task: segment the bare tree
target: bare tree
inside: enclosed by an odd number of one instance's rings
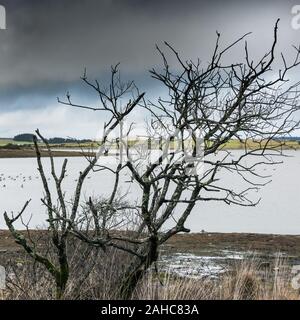
[[[31,201],[27,201],[20,213],[10,218],[6,212],[4,214],[5,221],[11,233],[19,245],[36,261],[42,264],[55,279],[56,287],[56,298],[61,299],[65,291],[70,272],[68,258],[67,254],[68,240],[74,224],[78,225],[78,216],[80,216],[82,187],[86,177],[94,170],[99,155],[91,154],[85,154],[88,164],[79,174],[72,201],[65,199],[65,194],[62,187],[62,184],[66,176],[68,159],[64,160],[59,176],[56,172],[55,163],[49,143],[37,129],[34,139],[34,143],[39,172],[43,185],[45,197],[41,200],[47,210],[49,229],[52,238],[52,242],[56,249],[56,253],[57,261],[53,261],[45,255],[38,253],[37,244],[31,236],[28,224],[24,223],[23,214]],[[103,141],[101,141],[99,153],[103,153],[105,143],[111,133],[119,124],[134,108],[143,97],[144,94],[140,94],[133,98],[133,100],[129,99],[124,108],[120,109],[118,103],[121,98],[123,99],[134,87],[133,83],[122,84],[116,67],[112,67],[112,74],[110,90],[112,96],[108,103],[106,93],[100,94],[100,86],[98,82],[94,85],[88,83],[85,73],[81,79],[99,92],[102,107],[92,110],[100,110],[110,112],[110,117],[105,127]],[[51,173],[54,183],[57,195],[57,204],[55,203],[54,196],[50,188],[42,160],[38,138],[46,147],[50,161]],[[20,219],[27,229],[27,238],[14,227],[14,223]],[[90,197],[88,204],[94,213],[94,205]],[[116,201],[113,193],[108,203],[112,204]],[[64,103],[71,104],[71,96],[67,93],[67,98],[68,102],[59,102]],[[120,166],[115,173],[117,177]],[[98,224],[96,219],[96,226],[98,231]],[[112,220],[113,216],[108,216]]]
[[[221,50],[219,33],[209,64],[203,65],[198,61],[185,61],[171,45],[164,43],[176,60],[175,68],[171,68],[167,54],[157,47],[163,63],[161,70],[151,70],[151,74],[166,90],[166,95],[156,101],[147,101],[133,83],[123,84],[120,79],[117,67],[112,68],[112,77],[108,87],[103,89],[97,81],[90,83],[85,72],[82,79],[100,97],[101,107],[96,107],[73,103],[69,92],[66,100],[60,102],[66,105],[94,111],[106,111],[112,114],[104,129],[104,133],[97,156],[87,157],[88,167],[80,176],[75,195],[75,199],[70,216],[63,209],[58,212],[47,198],[44,202],[49,210],[49,222],[56,234],[60,230],[59,237],[71,233],[89,245],[104,248],[113,247],[132,255],[131,264],[125,268],[118,290],[121,297],[125,299],[130,298],[137,285],[151,266],[157,262],[160,248],[169,238],[180,232],[189,232],[185,225],[197,202],[206,201],[215,201],[244,206],[255,206],[260,200],[251,200],[251,191],[263,186],[269,181],[259,168],[281,162],[275,158],[281,156],[286,146],[284,138],[300,125],[295,118],[299,100],[298,83],[288,81],[288,72],[300,65],[298,48],[291,64],[281,54],[282,68],[277,71],[273,70],[277,40],[278,20],[274,29],[274,39],[270,50],[257,62],[251,61],[245,41],[245,62],[225,64],[222,59],[238,44],[244,41],[246,34]],[[107,171],[114,175],[114,185],[109,197],[98,204],[90,197],[83,215],[77,215],[82,183],[90,170],[103,172]],[[151,117],[147,127],[150,136],[145,149],[139,141],[136,146],[129,138],[134,126],[130,125],[124,133],[123,123],[138,107]],[[118,128],[121,134],[117,144],[120,149],[120,161],[115,167],[97,161],[106,151],[109,133]],[[120,176],[130,174],[132,184],[138,187],[135,201],[130,201],[126,194],[121,195]],[[37,258],[19,236],[12,224],[22,215],[22,211],[16,218],[6,220],[11,232],[28,253]],[[224,173],[239,177],[244,181],[241,190],[224,182]],[[240,141],[244,148],[234,155],[226,146],[233,139]],[[134,98],[124,104],[123,99],[134,92]],[[64,173],[64,167],[60,177],[54,179],[58,188]],[[136,224],[130,223],[133,215],[137,217]],[[152,160],[153,151],[159,151],[158,156]],[[61,207],[65,200],[59,196]]]
[[[258,61],[253,61],[249,56],[247,42],[245,42],[245,61],[239,63],[223,64],[223,57],[244,40],[247,34],[238,39],[223,49],[220,48],[220,34],[217,33],[216,44],[209,63],[204,67],[199,61],[184,61],[173,47],[167,43],[164,44],[178,62],[172,70],[167,56],[158,46],[157,49],[164,63],[161,70],[151,70],[151,76],[162,84],[168,94],[154,102],[144,100],[139,102],[139,107],[151,114],[148,130],[151,134],[148,144],[154,144],[145,152],[148,156],[155,147],[161,152],[157,160],[145,165],[144,158],[133,156],[128,145],[123,141],[127,151],[125,164],[116,171],[116,182],[112,195],[116,194],[121,170],[129,171],[132,177],[132,183],[137,184],[140,190],[139,202],[135,206],[142,221],[134,234],[119,234],[118,238],[108,230],[105,231],[107,242],[112,246],[129,245],[133,257],[131,265],[125,271],[120,287],[120,294],[125,299],[130,297],[138,282],[158,258],[160,246],[177,233],[190,231],[184,225],[198,201],[215,201],[244,206],[255,206],[260,200],[251,200],[251,191],[263,186],[269,181],[267,176],[262,174],[261,167],[281,163],[275,158],[283,155],[283,151],[286,147],[284,138],[300,125],[294,117],[299,101],[298,82],[289,83],[288,73],[299,65],[299,49],[296,48],[295,57],[290,64],[281,54],[282,67],[278,71],[273,70],[277,40],[278,20],[274,29],[274,39],[270,50]],[[224,174],[230,174],[240,177],[244,183],[242,190],[237,190],[231,185],[222,183]],[[233,154],[225,145],[235,138],[243,144],[243,150],[238,154]],[[91,237],[78,231],[75,226],[75,234],[81,239],[92,245],[102,244],[104,240]],[[191,143],[190,154],[186,152],[186,143]],[[97,216],[97,210],[93,210],[93,217]],[[202,142],[199,153],[199,138]],[[113,97],[105,97],[110,101]],[[94,87],[98,92],[100,87]]]

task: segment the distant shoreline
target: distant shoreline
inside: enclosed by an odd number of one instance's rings
[[[27,149],[12,150],[10,149],[0,149],[0,159],[15,158],[36,158],[36,154],[35,150]],[[95,154],[88,151],[86,152],[78,151],[52,151],[53,158],[54,157],[79,157],[92,156]],[[44,157],[49,157],[49,155],[47,151],[45,151],[41,150],[41,156]]]
[[[224,233],[204,232],[202,233],[198,233],[180,234],[176,235],[167,241],[161,248],[165,253],[170,253],[183,252],[203,255],[204,254],[222,250],[245,251],[259,252],[259,253],[268,255],[280,252],[290,256],[295,256],[300,258],[300,235],[285,235],[267,234],[245,233]],[[22,251],[22,249],[16,243],[8,230],[0,230],[0,253]],[[32,235],[37,238],[47,231],[43,230],[32,230]],[[26,236],[26,231],[21,232]]]
[[[15,158],[36,158],[36,153],[34,149],[25,148],[23,149],[10,149],[0,148],[0,159]],[[97,153],[95,152],[90,151],[90,149],[86,150],[82,150],[74,151],[75,150],[69,151],[64,150],[60,151],[58,150],[57,146],[55,151],[54,149],[52,152],[53,157],[57,158],[58,157],[78,157],[93,156]],[[292,147],[286,147],[282,148],[282,150],[289,151],[298,151],[300,150],[300,146],[295,148],[294,146]],[[244,150],[243,148],[232,147],[227,147],[223,149],[225,150],[229,150],[233,151]],[[42,158],[43,157],[49,157],[48,151],[44,150],[40,150]],[[110,153],[106,155],[109,156],[113,156],[117,154],[115,153]]]

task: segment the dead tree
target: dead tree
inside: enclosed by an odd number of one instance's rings
[[[45,184],[46,197],[43,201],[48,210],[49,223],[58,251],[62,255],[60,267],[55,267],[37,253],[13,227],[14,222],[21,217],[23,212],[11,219],[5,214],[6,222],[15,238],[35,260],[44,264],[57,278],[58,292],[57,297],[61,297],[66,284],[68,269],[64,256],[66,248],[64,239],[71,233],[89,245],[104,248],[111,246],[132,255],[132,263],[125,269],[118,288],[121,298],[128,299],[149,268],[158,261],[160,247],[171,237],[181,232],[189,232],[185,223],[199,201],[219,201],[229,205],[254,206],[260,201],[252,199],[251,192],[263,186],[269,181],[268,176],[263,175],[260,168],[279,163],[285,147],[285,137],[299,127],[299,123],[294,116],[299,104],[298,83],[289,83],[288,73],[299,65],[299,48],[295,53],[295,57],[290,64],[281,54],[282,69],[273,70],[276,51],[278,20],[274,29],[274,39],[270,50],[258,61],[252,61],[249,56],[247,42],[245,42],[245,61],[225,65],[223,57],[246,38],[246,34],[221,50],[219,33],[210,61],[203,66],[199,61],[185,61],[171,45],[164,43],[177,62],[171,69],[167,54],[157,47],[163,63],[161,70],[151,70],[152,77],[160,82],[166,93],[155,101],[146,101],[144,95],[140,93],[133,83],[122,84],[117,67],[112,68],[112,75],[109,87],[103,88],[98,81],[90,82],[85,73],[82,79],[100,98],[101,107],[74,103],[69,93],[62,104],[94,111],[104,111],[112,115],[105,125],[103,138],[99,145],[99,151],[96,156],[87,156],[88,166],[80,175],[70,213],[66,207],[63,193],[60,189],[66,166],[66,160],[59,177],[52,171],[58,194],[59,210],[53,205]],[[83,181],[90,171],[109,171],[114,177],[114,185],[109,197],[98,204],[90,197],[83,217],[78,211]],[[129,141],[132,124],[125,133],[122,129],[124,119],[128,122],[133,110],[138,108],[148,114],[151,119],[146,128],[150,134],[146,150]],[[105,153],[109,153],[105,146],[109,141],[109,135],[116,129],[123,133],[117,141],[120,148],[120,162],[115,166],[101,164],[98,160]],[[130,173],[131,183],[137,185],[136,202],[131,203],[126,195],[120,195],[120,176]],[[223,174],[229,174],[241,178],[243,182],[241,189],[224,184]],[[238,154],[233,154],[227,146],[234,139],[240,141],[244,148]],[[154,151],[160,151],[155,161],[150,156]],[[138,219],[133,228],[131,221],[133,214]],[[39,150],[36,142],[37,157],[39,162]],[[53,159],[50,155],[52,169],[54,167]],[[51,149],[48,145],[48,151],[51,156]],[[124,233],[124,225],[128,227]],[[87,228],[82,230],[82,224]]]
[[[65,199],[65,194],[62,188],[62,184],[66,176],[68,159],[64,160],[59,176],[57,175],[53,155],[49,143],[41,134],[38,129],[36,132],[37,136],[34,136],[34,143],[39,173],[42,181],[45,197],[41,200],[47,211],[49,227],[48,231],[50,232],[53,244],[56,250],[57,261],[50,261],[49,258],[38,253],[37,245],[30,233],[29,227],[25,224],[27,231],[27,238],[19,231],[14,227],[14,223],[19,220],[23,221],[22,216],[31,201],[27,202],[19,214],[10,218],[6,212],[4,214],[5,221],[11,233],[19,245],[37,262],[42,264],[54,278],[56,285],[56,298],[61,299],[65,292],[70,273],[67,253],[68,247],[68,241],[74,225],[80,215],[82,196],[82,187],[86,178],[95,168],[100,153],[103,154],[105,143],[111,133],[119,124],[137,105],[142,98],[144,94],[139,94],[132,99],[128,99],[124,107],[121,111],[118,104],[119,100],[129,93],[135,87],[133,83],[122,84],[119,78],[116,80],[118,74],[117,67],[112,67],[111,87],[110,92],[114,95],[109,104],[104,96],[101,96],[102,108],[89,109],[109,112],[110,116],[105,127],[104,135],[99,148],[99,154],[89,154],[85,155],[88,163],[82,172],[80,172],[72,199]],[[50,161],[51,173],[54,183],[57,195],[56,199],[54,200],[55,195],[51,191],[42,160],[38,138],[46,147]],[[99,245],[100,238],[98,238],[98,246],[102,247],[108,240],[101,235],[101,245]],[[94,206],[91,197],[88,202],[90,209],[94,212]],[[95,85],[90,84],[96,91],[101,89],[97,80]],[[71,96],[67,94],[67,102],[59,101],[64,104],[71,104]],[[109,202],[112,206],[115,202],[115,194],[112,194]],[[106,220],[110,221],[114,219],[113,215],[106,214]],[[96,219],[96,231],[95,235],[100,236],[98,229],[100,228]],[[88,84],[85,73],[81,80]],[[117,177],[120,166],[115,173]],[[80,108],[85,108],[81,104]],[[108,224],[104,224],[106,229]]]
[[[121,296],[126,299],[130,297],[147,270],[157,261],[160,247],[171,237],[181,232],[189,232],[185,225],[197,202],[206,201],[220,201],[229,205],[254,206],[260,201],[251,199],[251,192],[265,185],[268,181],[268,176],[263,175],[259,168],[280,163],[277,157],[282,156],[285,148],[285,137],[299,127],[299,123],[294,117],[299,105],[298,83],[289,83],[288,73],[299,65],[299,49],[295,51],[295,56],[290,64],[281,54],[282,68],[278,70],[273,70],[276,51],[278,20],[274,29],[273,42],[269,51],[258,61],[254,61],[249,57],[247,41],[245,44],[245,61],[237,63],[225,64],[222,60],[235,46],[244,41],[247,34],[222,49],[220,43],[220,34],[217,33],[216,44],[208,64],[203,65],[198,61],[185,61],[169,43],[164,44],[178,62],[172,70],[167,54],[157,47],[163,63],[161,70],[152,70],[151,74],[166,90],[166,95],[155,102],[140,100],[138,106],[152,116],[148,129],[151,134],[147,143],[161,151],[158,160],[145,165],[141,158],[132,156],[128,150],[125,164],[119,165],[115,173],[116,181],[112,195],[113,200],[119,185],[119,175],[126,171],[131,173],[133,183],[139,186],[139,201],[135,206],[141,222],[132,235],[116,234],[96,226],[101,234],[105,233],[110,245],[123,248],[128,245],[133,256],[132,264],[126,269],[119,288]],[[240,177],[244,183],[243,189],[239,190],[229,185],[224,185],[222,177],[224,173]],[[99,239],[80,232],[73,226],[74,233],[82,240],[92,245],[103,244],[103,238]],[[234,138],[244,145],[239,155],[234,154],[228,149],[228,145]],[[109,97],[96,86],[88,82],[106,101],[114,102],[114,93],[111,87]],[[190,154],[185,153],[186,144],[191,142]],[[91,205],[92,217],[98,217],[97,210],[93,210]],[[201,153],[197,149],[201,139]],[[100,169],[113,170],[108,167]]]
[[[11,233],[18,244],[22,246],[25,251],[36,261],[42,264],[54,278],[56,286],[56,298],[61,299],[65,291],[69,276],[69,266],[67,254],[67,242],[70,232],[70,226],[65,220],[57,219],[58,216],[73,221],[76,217],[80,201],[82,186],[84,180],[93,167],[93,163],[89,164],[84,171],[80,173],[76,189],[72,206],[68,208],[64,193],[62,189],[62,183],[66,175],[67,159],[64,160],[59,177],[56,172],[54,159],[49,145],[46,139],[37,131],[33,139],[35,148],[38,166],[38,170],[43,184],[45,198],[41,199],[47,210],[49,226],[48,230],[51,235],[52,242],[56,250],[57,261],[51,261],[45,256],[40,255],[37,250],[35,240],[30,235],[29,225],[25,225],[27,230],[28,239],[17,230],[15,229],[14,224],[17,220],[21,219],[24,212],[30,201],[28,201],[20,213],[10,219],[5,211],[4,215],[5,221]],[[50,160],[51,170],[51,174],[55,184],[58,198],[58,206],[54,203],[53,199],[43,165],[37,135],[46,146]]]

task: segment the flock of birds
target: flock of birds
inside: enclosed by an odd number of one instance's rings
[[[5,188],[7,188],[8,184],[8,182],[12,181],[15,182],[19,182],[20,184],[20,188],[24,188],[24,186],[26,182],[30,182],[34,179],[39,179],[39,176],[25,176],[25,175],[21,173],[15,176],[10,176],[12,175],[5,176],[5,174],[4,173],[0,173],[0,187]]]
[[[7,188],[9,182],[13,182],[20,183],[20,188],[24,188],[26,182],[33,182],[31,181],[40,179],[40,176],[36,175],[34,176],[30,176],[32,175],[27,176],[21,173],[17,175],[14,176],[10,175],[6,176],[4,173],[0,173],[0,188]],[[91,179],[90,175],[89,177],[88,175],[87,179]],[[77,182],[78,180],[79,179],[75,179],[74,182]],[[49,181],[52,179],[50,178],[46,179]],[[69,175],[65,175],[66,178]]]

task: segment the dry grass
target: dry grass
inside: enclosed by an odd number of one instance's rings
[[[217,279],[206,278],[201,279],[177,277],[169,273],[157,274],[152,270],[139,285],[131,299],[154,300],[158,299],[167,300],[279,300],[298,300],[300,296],[299,291],[293,289],[291,285],[292,274],[285,260],[279,257],[272,266],[265,266],[258,258],[254,257],[249,259],[236,262],[232,269]],[[125,255],[120,256],[119,252],[113,250],[107,253],[100,252],[91,259],[86,259],[81,247],[76,249],[72,258],[72,272],[66,294],[64,299],[85,299],[102,300],[119,299],[116,289],[124,268],[130,261]],[[0,299],[20,299],[25,300],[38,299],[53,299],[54,295],[52,279],[45,272],[43,268],[26,259],[9,269],[12,274],[6,291],[0,291]]]
[[[299,300],[300,296],[299,291],[295,290],[291,287],[291,278],[290,267],[287,266],[284,260],[280,258],[276,259],[276,264],[272,267],[265,268],[259,260],[254,257],[251,259],[237,262],[233,269],[216,280],[211,279],[175,278],[168,274],[162,279],[163,285],[151,273],[138,289],[135,296],[136,299],[145,299],[152,300],[156,299],[185,300],[283,300]]]

